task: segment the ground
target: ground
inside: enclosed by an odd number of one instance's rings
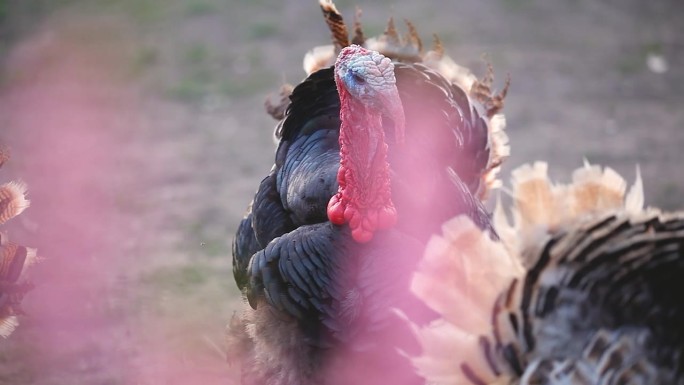
[[[230,271],[230,239],[255,189],[273,162],[272,119],[263,112],[263,99],[284,81],[295,83],[302,79],[301,60],[305,50],[328,42],[329,36],[315,1],[158,0],[30,1],[0,1],[0,30],[6,38],[0,46],[0,141],[12,150],[12,159],[0,172],[1,180],[22,179],[28,183],[32,207],[9,227],[10,238],[38,247],[43,260],[30,276],[39,285],[25,300],[26,315],[14,335],[0,343],[0,384],[134,384],[235,383],[236,369],[225,362],[224,327],[241,302]],[[684,4],[677,1],[499,0],[430,1],[420,2],[394,1],[337,1],[338,8],[350,19],[356,5],[360,5],[368,34],[380,33],[389,14],[414,21],[427,43],[436,31],[454,59],[482,74],[482,54],[494,64],[499,88],[508,72],[513,80],[505,108],[513,153],[504,168],[504,181],[514,166],[539,159],[549,161],[554,177],[566,176],[585,159],[612,167],[633,181],[637,163],[644,177],[647,203],[673,209],[680,207],[684,186],[684,132],[684,39]]]

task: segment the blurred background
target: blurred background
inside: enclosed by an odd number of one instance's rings
[[[0,341],[0,384],[236,384],[236,368],[226,363],[223,330],[241,302],[231,274],[230,244],[234,231],[261,178],[271,167],[275,147],[271,136],[275,123],[264,111],[263,100],[284,82],[297,84],[304,75],[300,62],[310,47],[329,43],[329,35],[316,0],[0,0],[0,143],[11,149],[12,159],[0,172],[0,182],[19,179],[27,182],[32,206],[5,229],[13,240],[37,248],[44,259],[30,274],[37,287],[23,301],[27,315],[11,338]],[[684,187],[684,3],[677,0],[515,0],[403,1],[337,0],[338,8],[350,22],[356,5],[361,6],[367,36],[382,33],[388,16],[412,20],[426,43],[437,32],[452,58],[482,76],[486,70],[481,57],[485,53],[495,68],[495,87],[501,88],[507,73],[512,81],[505,108],[512,151],[501,176],[506,183],[513,167],[539,159],[549,162],[552,176],[565,179],[584,159],[615,168],[632,183],[637,164],[643,173],[647,204],[680,209]]]

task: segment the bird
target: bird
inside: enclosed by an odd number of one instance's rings
[[[684,212],[665,212],[652,207],[644,208],[643,184],[637,168],[637,179],[628,192],[626,180],[612,169],[586,163],[574,172],[570,184],[553,183],[548,176],[548,164],[543,161],[521,166],[513,171],[511,185],[513,224],[500,203],[495,210],[493,222],[500,238],[495,241],[465,216],[456,217],[444,223],[442,232],[431,239],[412,281],[411,290],[440,316],[426,325],[419,325],[405,317],[420,342],[422,353],[408,356],[427,384],[452,385],[459,384],[582,385],[625,384],[684,384],[684,306],[679,295],[684,289]]]
[[[33,289],[34,284],[22,280],[25,276],[28,268],[38,260],[36,249],[20,245],[11,241],[6,231],[0,231],[0,336],[6,338],[10,336],[19,324],[17,317],[24,314],[21,303],[26,293]],[[22,213],[31,204],[26,197],[27,186],[22,182],[16,181],[11,181],[0,185],[0,227],[8,221]],[[9,159],[9,152],[5,149],[0,149],[0,169]]]
[[[295,87],[285,86],[277,102],[266,102],[267,111],[279,121],[275,130],[278,143],[273,168],[260,184],[247,213],[239,225],[233,245],[233,275],[248,304],[228,325],[229,350],[242,351],[242,382],[276,385],[354,383],[374,383],[396,379],[400,384],[408,361],[396,353],[395,345],[410,348],[414,336],[392,309],[401,308],[419,318],[433,316],[408,291],[409,279],[427,239],[445,219],[462,213],[493,235],[490,217],[481,200],[496,183],[496,174],[508,151],[502,109],[508,83],[500,94],[491,93],[491,71],[481,82],[443,53],[439,39],[426,54],[411,23],[407,38],[400,38],[391,18],[386,32],[378,38],[365,39],[357,18],[351,41],[343,18],[330,0],[320,0],[321,9],[333,36],[333,45],[315,48],[304,57],[306,79]]]

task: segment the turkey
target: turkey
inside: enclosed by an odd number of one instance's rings
[[[612,170],[586,164],[575,172],[570,185],[554,184],[549,181],[546,164],[540,162],[513,170],[513,226],[499,204],[493,220],[502,242],[494,241],[468,218],[460,217],[445,222],[442,235],[431,240],[412,282],[412,291],[441,316],[426,326],[412,325],[422,347],[422,354],[410,357],[426,383],[444,385],[467,384],[549,384],[615,385],[620,384],[684,384],[684,305],[680,296],[684,289],[684,213],[665,213],[653,208],[642,209],[644,201],[640,176],[627,195],[625,180]]]
[[[411,23],[408,37],[400,38],[391,19],[386,32],[378,38],[365,39],[357,19],[351,42],[342,17],[330,1],[321,1],[321,8],[332,33],[334,45],[314,49],[305,58],[306,79],[294,88],[284,87],[280,100],[290,100],[286,107],[274,103],[266,106],[274,117],[281,118],[275,133],[279,143],[272,170],[262,181],[247,214],[239,226],[233,246],[233,270],[236,283],[251,305],[232,321],[228,332],[232,350],[242,350],[243,382],[259,384],[410,383],[408,362],[396,353],[396,345],[409,350],[416,343],[408,329],[392,310],[399,307],[419,320],[435,316],[408,291],[409,280],[428,237],[448,218],[462,213],[493,235],[489,216],[479,199],[497,182],[495,176],[502,159],[507,155],[503,116],[499,114],[505,93],[491,95],[491,71],[481,83],[445,55],[439,42],[426,54]]]
[[[29,266],[36,262],[36,250],[31,248],[19,245],[10,241],[6,232],[0,231],[0,336],[7,338],[18,325],[17,316],[23,314],[21,303],[25,294],[34,286],[27,282],[20,282]],[[28,207],[30,202],[25,197],[26,187],[23,183],[13,181],[0,185],[0,225],[19,215]],[[9,158],[7,151],[0,150],[0,167],[2,167]]]

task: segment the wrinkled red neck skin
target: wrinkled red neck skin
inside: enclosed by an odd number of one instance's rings
[[[339,185],[338,192],[330,199],[327,209],[328,217],[332,223],[340,225],[348,223],[351,229],[353,238],[356,242],[363,243],[370,241],[375,231],[391,227],[396,223],[397,213],[391,199],[390,172],[387,156],[387,146],[380,112],[368,109],[361,103],[352,98],[346,90],[338,85],[341,105],[340,112],[341,123],[339,139],[340,147],[340,166],[337,177]]]

